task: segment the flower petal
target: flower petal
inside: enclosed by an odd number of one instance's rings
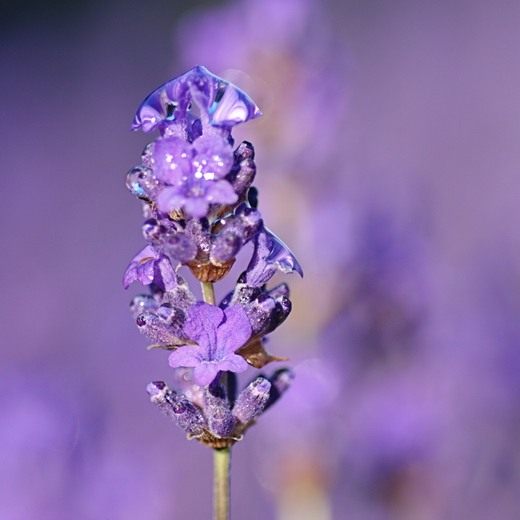
[[[168,81],[157,88],[148,95],[139,106],[133,120],[132,130],[140,130],[148,132],[165,123],[181,120],[186,117],[186,113],[191,97],[189,90],[188,79],[189,75],[192,74],[193,69],[180,76]]]
[[[166,291],[173,291],[177,286],[177,276],[168,258],[164,257],[157,262],[158,273],[162,281],[163,286]]]
[[[234,85],[226,82],[222,82],[223,93],[218,92],[214,102],[210,109],[211,119],[211,125],[218,126],[231,127],[237,124],[253,119],[262,115],[258,107],[250,97],[244,92]],[[218,96],[220,98],[217,102]]]
[[[125,271],[123,278],[123,285],[126,290],[132,282],[138,281],[144,285],[148,285],[152,283],[154,276],[154,267],[155,263],[160,257],[159,253],[151,246],[147,246],[139,252],[132,260]]]
[[[301,266],[292,252],[280,239],[266,228],[256,236],[254,253],[245,274],[245,280],[247,284],[253,287],[259,287],[263,285],[273,277],[277,270],[287,273],[295,271],[303,277],[303,272]]]
[[[213,358],[217,345],[217,329],[224,318],[224,313],[219,307],[200,302],[189,308],[187,315],[187,321],[184,327],[184,332],[189,338],[198,343],[200,347],[204,349],[203,359],[209,360]]]
[[[195,218],[202,218],[206,216],[208,212],[209,206],[208,198],[200,197],[187,198],[184,199],[183,208],[188,215]]]
[[[157,206],[160,211],[164,213],[169,213],[174,210],[181,208],[184,203],[185,198],[180,191],[178,187],[165,187],[159,194],[157,198]]]
[[[147,132],[159,127],[189,119],[188,105],[193,100],[203,112],[207,112],[210,116],[210,123],[215,126],[220,126],[228,128],[251,119],[258,117],[262,114],[257,106],[247,94],[234,85],[211,73],[205,67],[196,66],[184,74],[169,81],[158,87],[147,96],[138,108],[133,121],[132,129]]]
[[[246,360],[240,356],[235,354],[233,354],[228,356],[223,360],[219,362],[219,369],[223,371],[229,371],[233,372],[238,373],[244,372],[248,367]]]
[[[169,356],[168,360],[170,367],[174,368],[183,367],[187,368],[192,367],[196,367],[200,365],[201,361],[200,351],[200,347],[194,346],[183,346],[173,351]]]
[[[212,203],[229,204],[233,204],[238,200],[238,196],[233,189],[232,185],[226,180],[219,180],[221,181],[213,182],[208,188],[206,195],[207,200]]]
[[[193,149],[191,145],[179,137],[171,136],[173,137],[162,138],[155,141],[153,149],[153,161],[154,171],[158,179],[169,185],[176,185],[180,184],[184,176],[189,175],[192,169],[192,163]]]
[[[201,386],[206,386],[210,384],[215,378],[220,370],[216,363],[210,362],[212,363],[203,363],[196,366],[193,372],[193,381],[197,384]]]
[[[234,162],[233,149],[226,140],[219,136],[213,135],[204,135],[193,141],[193,146],[196,150],[196,154],[193,161],[194,167],[203,173],[206,179],[219,179],[228,174]]]
[[[219,326],[217,332],[218,356],[221,360],[227,355],[233,353],[247,342],[251,336],[252,331],[248,317],[243,308],[239,305],[233,305],[224,310],[225,317],[225,321]]]

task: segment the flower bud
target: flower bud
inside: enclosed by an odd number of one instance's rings
[[[236,424],[236,420],[231,412],[229,403],[223,386],[219,383],[217,377],[217,382],[212,383],[206,390],[204,396],[204,410],[208,423],[209,430],[217,437],[227,437],[231,435]]]
[[[184,396],[170,390],[164,382],[159,381],[150,383],[147,387],[147,391],[150,396],[150,401],[158,406],[161,411],[173,420],[187,433],[189,438],[200,437],[206,428],[206,422],[199,408],[192,403]]]
[[[239,395],[233,409],[233,414],[241,423],[246,424],[251,421],[262,413],[265,407],[270,395],[271,384],[269,380],[261,376],[250,383]]]

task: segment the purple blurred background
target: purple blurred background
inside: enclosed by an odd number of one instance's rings
[[[232,0],[227,2],[28,1],[2,4],[0,62],[3,201],[0,210],[3,233],[0,312],[3,361],[0,367],[0,516],[1,520],[199,519],[211,517],[211,452],[189,441],[149,404],[144,388],[150,380],[173,378],[163,353],[148,352],[127,311],[132,292],[121,289],[121,272],[142,243],[140,207],[124,187],[125,172],[137,162],[147,137],[127,131],[136,106],[152,88],[198,63],[242,85],[261,106],[265,117],[241,128],[239,136],[253,141],[257,150],[261,207],[271,227],[294,248],[306,271],[305,280],[291,279],[295,306],[291,319],[272,337],[271,351],[291,356],[298,375],[293,390],[233,449],[233,518],[294,520],[367,519],[520,519],[520,235],[516,232],[520,154],[520,4],[510,1],[409,1]]]

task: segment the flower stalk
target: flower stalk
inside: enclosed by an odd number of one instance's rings
[[[207,303],[213,305],[216,303],[214,286],[212,282],[201,282],[202,293],[203,295],[203,300]]]
[[[230,516],[230,477],[231,455],[231,448],[225,448],[221,449],[214,449],[214,520],[229,520]]]

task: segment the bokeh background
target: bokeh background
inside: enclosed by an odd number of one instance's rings
[[[164,353],[148,352],[127,311],[131,291],[122,291],[121,275],[128,261],[141,246],[139,205],[124,187],[125,172],[136,163],[147,138],[128,131],[133,112],[145,94],[165,80],[199,63],[243,86],[262,107],[264,117],[241,128],[238,136],[255,142],[262,207],[270,226],[291,245],[306,269],[305,279],[291,278],[295,305],[291,319],[271,338],[271,350],[291,357],[297,376],[294,387],[233,450],[232,514],[236,520],[520,519],[520,236],[517,230],[520,199],[520,3],[512,1],[330,0],[131,1],[113,0],[25,1],[1,3],[0,36],[1,231],[0,512],[1,520],[82,520],[203,519],[211,517],[211,452],[184,436],[149,404],[144,388],[149,381],[172,378]]]

